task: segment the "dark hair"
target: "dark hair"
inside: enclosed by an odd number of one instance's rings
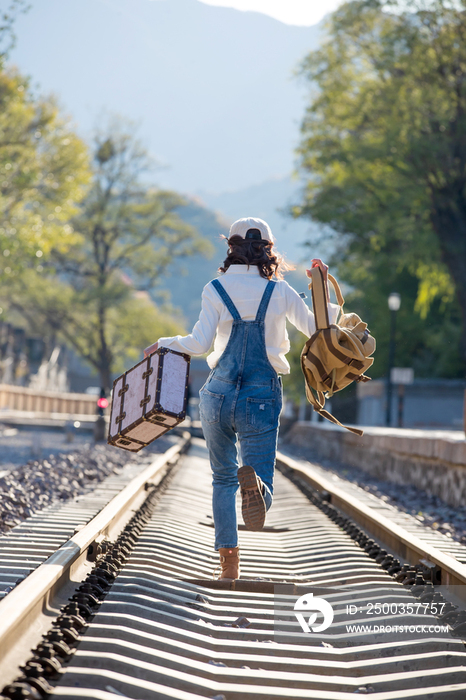
[[[219,271],[224,273],[232,265],[256,265],[262,277],[269,280],[275,273],[276,279],[282,279],[284,271],[294,269],[292,265],[288,264],[280,254],[273,251],[273,243],[266,240],[243,239],[240,235],[234,235],[227,239],[229,247],[227,256],[224,261],[223,266],[219,267]]]

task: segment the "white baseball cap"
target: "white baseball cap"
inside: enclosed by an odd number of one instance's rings
[[[274,244],[275,240],[269,225],[266,222],[258,218],[250,217],[237,220],[230,227],[229,237],[237,235],[244,239],[259,240],[267,240]]]

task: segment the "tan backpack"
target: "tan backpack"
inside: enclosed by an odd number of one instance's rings
[[[334,289],[342,313],[337,324],[329,324],[327,297],[321,270],[317,267],[312,269],[312,278],[308,288],[312,290],[313,307],[317,330],[306,343],[301,354],[301,365],[305,380],[306,395],[314,410],[328,420],[359,435],[363,434],[363,430],[344,426],[324,408],[325,400],[354,381],[366,382],[371,379],[363,374],[373,363],[372,355],[376,346],[375,339],[370,335],[366,324],[354,313],[344,314],[342,309],[344,302],[339,285],[333,276],[327,275]]]

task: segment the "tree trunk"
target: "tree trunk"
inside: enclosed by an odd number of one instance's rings
[[[461,344],[460,349],[466,375],[466,199],[464,195],[466,183],[460,182],[453,192],[451,188],[432,194],[433,205],[431,216],[432,224],[438,238],[443,261],[447,266],[455,284],[456,296],[460,305],[462,320]]]
[[[110,369],[108,365],[104,365],[102,364],[99,369],[100,385],[101,388],[105,389],[106,395],[107,396],[110,394],[113,384],[111,376]]]
[[[105,389],[106,395],[109,395],[112,387],[111,369],[112,363],[112,353],[108,345],[106,332],[107,328],[106,307],[103,301],[105,285],[105,279],[101,279],[99,283],[100,300],[98,310],[98,319],[99,353],[100,360],[99,365],[99,371],[101,388]]]

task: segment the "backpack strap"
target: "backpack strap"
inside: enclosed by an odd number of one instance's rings
[[[328,272],[328,281],[331,283],[336,295],[338,305],[341,307],[345,304],[344,299],[339,285],[336,279]],[[312,277],[307,288],[312,289]],[[320,269],[318,268],[312,268],[315,269]]]
[[[306,397],[313,407],[314,411],[326,419],[340,427],[344,428],[351,432],[360,436],[364,434],[363,430],[344,425],[324,408],[325,404],[325,398],[323,392],[316,392],[317,396],[315,396],[312,390],[306,382],[305,383]]]
[[[322,273],[320,268],[316,267],[311,269],[312,278],[312,282],[308,285],[312,292],[313,309],[314,313],[316,326],[317,330],[325,329],[329,327],[328,304],[327,295]]]
[[[228,310],[232,316],[234,321],[241,320],[241,317],[236,307],[228,294],[218,279],[213,279],[211,283],[226,306]]]
[[[316,329],[329,328],[328,309],[328,303],[326,291],[322,273],[320,268],[316,267],[311,270],[312,277],[308,286],[312,293],[314,315],[316,319]],[[342,308],[344,304],[344,299],[337,281],[332,275],[328,274],[328,279],[334,289],[338,305]]]
[[[255,321],[264,321],[267,309],[270,299],[275,287],[275,281],[269,280],[267,284],[258,308],[256,316]]]

